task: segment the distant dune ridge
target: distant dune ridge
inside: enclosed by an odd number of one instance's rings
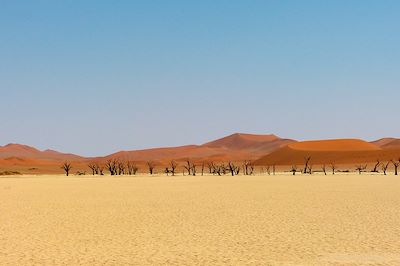
[[[312,157],[312,164],[327,164],[331,163],[344,164],[365,163],[379,160],[384,161],[400,159],[400,139],[392,138],[383,138],[375,141],[369,142],[358,139],[344,139],[301,141],[281,138],[273,134],[263,135],[237,133],[200,145],[190,145],[175,147],[155,148],[142,150],[124,151],[117,152],[103,157],[95,157],[91,158],[49,150],[42,151],[26,145],[16,144],[8,144],[0,147],[0,170],[17,170],[23,173],[61,173],[60,164],[65,161],[72,162],[75,170],[80,169],[86,169],[87,164],[92,161],[104,162],[110,159],[117,159],[134,161],[140,164],[144,164],[148,161],[154,161],[160,166],[168,164],[172,160],[183,161],[189,158],[194,161],[209,161],[220,162],[252,160],[255,165],[263,166],[272,164],[286,166],[304,163],[304,157]]]

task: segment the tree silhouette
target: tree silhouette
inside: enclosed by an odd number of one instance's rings
[[[290,172],[292,172],[293,175],[296,175],[297,170],[297,166],[296,165],[292,165]]]
[[[153,175],[155,167],[155,163],[152,161],[148,161],[147,164],[150,176],[151,175]]]
[[[311,159],[311,156],[307,156],[309,157],[304,157],[304,163],[305,161],[304,166],[305,164],[303,172],[305,175],[309,169],[309,166],[308,165]]]
[[[67,162],[64,162],[62,166],[61,167],[65,172],[66,176],[69,176],[69,173],[72,168],[72,167],[71,163]]]
[[[326,166],[324,163],[322,166],[322,170],[325,176],[326,174],[327,176],[326,170]]]
[[[360,176],[363,171],[364,173],[367,167],[367,165],[357,165],[356,168],[356,170],[359,172]]]
[[[389,166],[390,162],[385,163],[387,164],[382,164],[382,170],[384,174],[385,176],[387,171],[387,170]]]
[[[170,163],[170,167],[171,169],[170,171],[173,177],[175,175],[176,169],[178,165],[179,164],[175,161],[173,159]]]
[[[381,160],[377,159],[373,169],[372,168],[371,172],[378,173],[379,172],[378,169],[379,165],[381,165],[380,161]]]
[[[391,160],[391,161],[394,166],[394,174],[397,175],[398,175],[398,169],[400,162],[400,158],[399,161]]]

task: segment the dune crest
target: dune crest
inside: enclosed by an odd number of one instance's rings
[[[293,143],[287,145],[292,149],[296,150],[315,151],[361,151],[380,150],[381,148],[376,145],[367,142],[362,140],[356,139],[334,139],[332,140],[327,140],[305,141]]]

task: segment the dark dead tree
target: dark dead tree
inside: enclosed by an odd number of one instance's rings
[[[253,175],[254,174],[254,170],[255,168],[253,164],[250,164],[249,167],[249,175]]]
[[[243,171],[244,175],[252,175],[254,171],[254,166],[252,162],[248,160],[245,160],[243,163]]]
[[[67,162],[64,162],[62,166],[61,167],[65,172],[66,176],[69,176],[69,173],[72,168],[72,167],[71,163]]]
[[[101,174],[102,176],[102,172],[104,168],[104,167],[100,165],[100,164],[96,162],[94,165],[95,174],[97,175]]]
[[[292,165],[290,172],[292,172],[293,175],[295,175],[297,171],[297,166],[296,165]]]
[[[398,169],[400,162],[400,158],[399,161],[391,160],[392,163],[394,167],[394,174],[397,175],[398,175]]]
[[[171,171],[167,166],[164,171],[164,174],[165,172],[168,177],[169,175],[169,174]]]
[[[335,172],[337,168],[336,169],[336,164],[335,163],[331,163],[330,168],[331,166],[332,174],[333,175],[335,175]]]
[[[304,168],[303,173],[306,174],[308,172],[309,168],[309,163],[311,159],[311,156],[307,156],[309,157],[304,157]]]
[[[266,166],[266,171],[269,176],[271,173],[271,168],[270,170],[271,166],[269,165]]]
[[[359,172],[360,176],[363,171],[364,173],[367,167],[367,165],[357,165],[356,168],[356,170]]]
[[[97,168],[97,173],[100,175],[104,175],[104,166],[103,165],[99,165],[98,163]]]
[[[207,162],[207,167],[209,171],[209,174],[215,174],[215,172],[213,170],[215,169],[214,164],[213,162]]]
[[[172,160],[170,163],[170,169],[171,167],[170,172],[172,175],[173,176],[175,176],[175,174],[178,164],[176,161]]]
[[[202,161],[201,168],[201,176],[205,175],[204,174],[205,163],[203,162]]]
[[[192,173],[193,174],[191,175],[196,176],[197,172],[197,168],[196,170],[197,165],[194,163],[193,162],[191,167]]]
[[[275,175],[275,172],[276,168],[275,163],[272,167],[273,175]]]
[[[236,166],[236,169],[235,174],[237,175],[241,174],[240,173],[241,168],[238,166]]]
[[[117,164],[117,171],[118,175],[124,175],[125,173],[125,163],[121,161],[118,161]]]
[[[378,170],[378,168],[381,164],[380,160],[378,159],[377,159],[373,169],[372,168],[371,172],[376,173],[380,172]]]
[[[188,171],[188,175],[191,175],[192,168],[192,164],[190,160],[188,158],[186,161],[186,165],[184,165],[184,168]]]
[[[153,161],[149,161],[147,162],[148,170],[150,175],[153,175],[155,167],[155,163]]]
[[[325,176],[326,174],[327,176],[326,170],[326,166],[324,163],[322,166],[322,170]]]
[[[226,163],[222,163],[220,166],[221,171],[223,175],[226,175],[228,170],[228,169],[225,164]]]
[[[105,166],[110,173],[110,175],[116,175],[117,173],[117,160],[115,159],[109,159],[108,161],[107,159]]]
[[[312,174],[312,169],[313,165],[309,165],[308,168],[308,172],[307,170],[308,174],[312,175],[310,174]]]
[[[230,162],[228,162],[228,168],[232,176],[234,176],[237,172],[237,168],[238,168],[234,163]]]
[[[138,170],[138,168],[135,162],[131,161],[127,161],[126,164],[126,168],[128,175],[136,175],[136,174]]]
[[[382,170],[384,174],[385,176],[387,171],[387,170],[389,166],[390,162],[385,163],[387,164],[382,164]]]
[[[91,169],[92,173],[92,175],[95,175],[97,170],[97,164],[92,162],[90,163],[88,163],[88,167]]]
[[[221,176],[225,170],[221,169],[224,168],[220,165],[214,165],[214,172],[219,176]]]

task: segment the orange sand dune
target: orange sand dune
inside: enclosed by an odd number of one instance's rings
[[[376,141],[372,142],[371,143],[378,146],[383,149],[400,149],[400,139],[392,138],[383,138]]]
[[[225,160],[241,160],[256,159],[263,155],[264,155],[295,141],[286,139],[282,139],[274,135],[257,135],[237,133],[202,145],[193,145],[177,147],[151,149],[143,150],[118,152],[101,159],[120,158],[126,158],[131,160],[142,161],[153,160],[163,162],[171,160],[178,160],[188,158],[200,160],[216,159]]]
[[[353,139],[326,140],[297,142],[290,139],[283,139],[273,135],[258,135],[237,133],[202,145],[192,145],[175,147],[128,151],[121,151],[104,157],[86,158],[71,154],[66,154],[50,150],[42,151],[25,145],[11,144],[0,147],[0,171],[16,171],[29,174],[62,173],[61,165],[65,160],[73,163],[73,172],[89,172],[87,162],[94,161],[102,163],[109,159],[131,160],[136,162],[142,171],[146,171],[146,161],[154,161],[157,166],[157,171],[161,171],[172,160],[177,160],[182,167],[182,162],[188,158],[195,162],[213,161],[218,162],[254,160],[257,166],[270,164],[283,165],[302,164],[305,157],[312,156],[312,164],[334,163],[341,164],[349,164],[373,162],[377,160],[385,161],[400,158],[400,139],[387,138],[372,142],[366,142],[362,140]]]
[[[363,151],[380,150],[379,147],[371,143],[366,142],[362,140],[356,139],[335,139],[333,140],[328,140],[308,141],[298,142],[290,144],[289,143],[289,147],[294,150],[307,151]]]
[[[0,146],[0,158],[14,157],[25,158],[35,159],[56,160],[79,160],[83,158],[77,155],[61,153],[56,151],[50,150],[41,151],[35,148],[26,145],[16,144],[8,144],[4,146]]]
[[[270,164],[283,165],[304,164],[304,157],[311,157],[311,164],[328,164],[332,163],[343,164],[349,164],[373,162],[377,160],[386,161],[393,160],[391,159],[398,160],[400,157],[400,149],[385,150],[371,143],[360,140],[348,139],[342,140],[310,141],[308,141],[291,144],[262,157],[256,161],[256,165],[266,165]]]

